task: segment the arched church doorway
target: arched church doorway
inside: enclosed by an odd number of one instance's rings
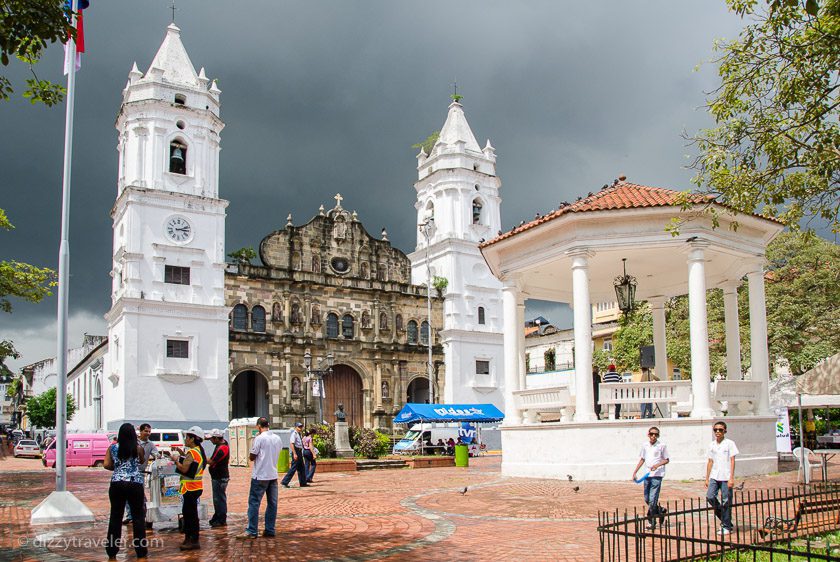
[[[269,404],[267,379],[260,372],[252,370],[247,370],[236,375],[231,386],[232,390],[231,409],[231,418],[262,417],[268,417]]]
[[[324,377],[324,419],[331,423],[336,421],[334,413],[337,409],[339,403],[343,403],[347,424],[353,426],[364,426],[363,412],[364,400],[362,380],[360,376],[352,367],[345,365],[334,365],[332,374]]]
[[[429,382],[428,378],[422,377],[415,378],[409,383],[407,393],[407,403],[429,403]]]

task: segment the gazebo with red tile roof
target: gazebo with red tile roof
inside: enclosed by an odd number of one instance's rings
[[[516,451],[502,463],[505,473],[526,476],[545,476],[570,473],[574,467],[609,479],[626,477],[633,467],[592,465],[590,460],[569,458],[565,445],[564,454],[548,471],[544,456],[531,460],[522,439],[531,430],[541,429],[541,438],[552,423],[539,423],[540,413],[564,411],[564,422],[552,422],[561,433],[566,424],[598,425],[593,403],[591,304],[615,300],[614,279],[622,274],[622,262],[626,259],[627,273],[637,278],[636,300],[652,304],[656,365],[667,365],[665,329],[665,301],[676,296],[689,294],[691,355],[690,406],[691,427],[707,424],[719,414],[721,397],[733,392],[729,416],[739,411],[735,404],[742,401],[751,418],[742,424],[748,434],[761,434],[755,423],[770,423],[768,384],[769,375],[763,278],[765,246],[784,228],[779,222],[761,216],[735,213],[715,203],[710,197],[632,183],[621,177],[615,183],[512,229],[481,245],[481,250],[493,274],[504,283],[503,297],[505,329],[505,428],[502,441]],[[556,389],[555,396],[570,396],[568,407],[546,405],[538,390],[524,388],[524,339],[519,328],[522,305],[529,298],[569,303],[574,311],[575,349],[575,380],[569,389]],[[727,380],[712,391],[706,309],[706,290],[721,287],[725,294],[727,345]],[[736,289],[746,275],[749,285],[751,340],[751,381],[742,381],[739,344]],[[754,442],[756,454],[738,469],[762,473],[776,464],[771,430]],[[669,384],[672,390],[689,382],[669,381],[671,375],[660,368],[659,383],[632,383],[640,388],[623,385],[621,399],[612,394],[611,403],[635,403],[642,399],[632,393],[657,392]],[[681,471],[701,470],[704,460],[694,454]],[[678,235],[665,229],[675,219],[681,222]],[[635,465],[636,451],[629,453],[628,464]],[[719,213],[707,213],[710,206]]]

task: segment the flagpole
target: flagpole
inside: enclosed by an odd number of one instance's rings
[[[59,250],[59,264],[57,298],[57,355],[56,360],[57,374],[56,411],[56,489],[31,512],[30,523],[34,525],[82,522],[94,522],[93,513],[67,489],[66,475],[67,367],[67,335],[69,280],[69,227],[71,172],[76,60],[76,41],[72,39],[67,42],[65,59],[70,61],[67,71],[67,89],[62,197],[61,234]],[[71,0],[71,26],[77,30],[77,16],[79,0]]]
[[[67,395],[66,389],[67,379],[67,337],[69,281],[69,229],[72,147],[74,112],[76,57],[76,40],[70,40],[67,44],[68,52],[65,59],[70,61],[68,69],[65,127],[62,198],[61,235],[59,251],[59,265],[57,299],[57,375],[58,381],[56,401],[56,491],[61,492],[66,491],[66,431],[67,411],[66,407]],[[72,0],[71,6],[72,12],[71,24],[75,30],[77,24],[78,0]]]

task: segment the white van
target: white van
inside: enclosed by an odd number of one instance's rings
[[[153,428],[148,439],[154,443],[160,453],[168,453],[174,447],[185,448],[184,435],[184,430],[178,429],[163,429]]]
[[[457,424],[442,425],[428,424],[414,424],[401,440],[394,445],[392,454],[419,454],[423,452],[427,454],[440,454],[444,452],[437,446],[440,440],[445,444],[452,438],[457,444],[459,437],[466,442],[464,438],[469,431],[462,428]],[[470,447],[477,450],[480,445],[479,432],[473,429],[473,442]],[[431,449],[428,444],[432,444]]]

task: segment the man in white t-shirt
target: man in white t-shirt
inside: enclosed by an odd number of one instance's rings
[[[275,528],[277,511],[278,485],[277,481],[278,477],[277,467],[279,455],[283,447],[280,437],[270,432],[267,418],[260,417],[257,422],[256,427],[258,434],[254,439],[250,453],[250,459],[253,463],[252,475],[248,501],[248,522],[246,530],[239,538],[248,539],[253,539],[258,537],[259,509],[264,494],[267,502],[265,513],[263,537],[273,537],[276,533]]]
[[[731,494],[734,483],[735,458],[739,451],[733,440],[724,438],[728,427],[725,422],[719,421],[713,425],[714,438],[707,451],[707,465],[706,484],[708,488],[706,498],[708,503],[714,507],[716,517],[722,522],[718,535],[729,535],[732,530],[731,511],[732,501]],[[720,491],[720,500],[716,497]]]
[[[648,471],[644,481],[644,500],[648,507],[647,515],[648,523],[646,527],[649,530],[654,530],[656,526],[656,520],[658,516],[660,524],[664,521],[666,510],[658,504],[662,480],[665,474],[665,465],[669,463],[669,455],[666,445],[659,440],[660,429],[654,426],[648,429],[648,442],[641,447],[640,459],[632,474],[631,479],[636,481],[636,476],[643,463]]]

